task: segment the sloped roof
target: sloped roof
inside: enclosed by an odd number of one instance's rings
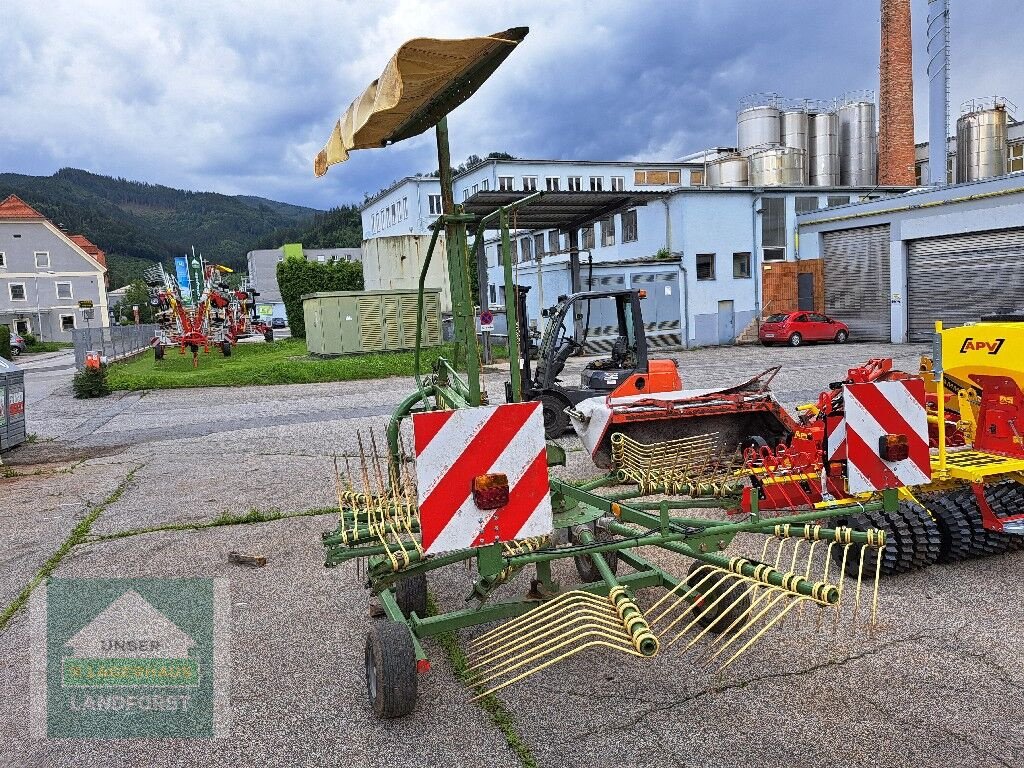
[[[102,265],[106,266],[105,252],[93,243],[84,235],[78,234],[68,236],[72,241]]]
[[[41,214],[15,195],[12,194],[0,203],[0,219],[36,219],[45,220],[46,217]]]

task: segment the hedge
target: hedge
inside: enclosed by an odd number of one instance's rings
[[[0,325],[0,356],[8,360],[12,359],[12,352],[10,342],[11,336],[11,332],[9,327],[5,325]]]
[[[277,264],[277,277],[292,336],[301,338],[305,338],[305,330],[301,296],[307,294],[326,291],[350,291],[363,290],[364,286],[361,264],[357,262],[341,261],[322,262],[308,261],[304,258],[289,257]]]

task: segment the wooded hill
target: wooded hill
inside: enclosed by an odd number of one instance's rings
[[[358,247],[362,238],[358,209],[348,206],[324,212],[258,197],[187,191],[159,185],[104,176],[66,167],[47,177],[0,173],[0,200],[13,193],[72,233],[83,233],[107,253],[112,289],[136,280],[145,268],[158,261],[170,266],[174,256],[190,252],[192,245],[208,259],[244,271],[246,253],[256,248],[275,248],[286,242],[300,242],[307,247]]]

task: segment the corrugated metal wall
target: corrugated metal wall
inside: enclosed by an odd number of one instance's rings
[[[1024,229],[1008,229],[910,241],[908,251],[907,278],[908,336],[910,342],[928,342],[932,337],[935,320],[941,320],[946,326],[955,326],[978,320],[981,315],[1024,308]]]
[[[826,233],[822,236],[825,280],[825,310],[827,314],[850,325],[852,341],[890,341],[890,232],[888,224]]]

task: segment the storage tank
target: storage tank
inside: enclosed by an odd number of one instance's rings
[[[956,139],[956,182],[967,182],[1006,174],[1007,144],[1007,113],[1005,105],[997,101],[988,106],[977,107],[974,101],[963,106],[967,111],[957,120]]]
[[[749,161],[750,166],[749,177],[751,185],[767,187],[776,186],[800,186],[804,185],[805,169],[805,152],[801,149],[790,147],[778,147],[764,150],[750,156]]]
[[[818,113],[811,116],[809,124],[809,140],[808,165],[810,185],[826,187],[840,185],[839,125],[837,113],[831,111]]]
[[[806,156],[809,151],[809,116],[806,110],[784,110],[780,116],[780,125],[781,141],[784,146],[803,150]],[[805,173],[804,184],[808,183],[809,164],[805,162]]]
[[[759,145],[776,145],[780,143],[780,110],[773,106],[755,106],[743,109],[737,113],[737,148],[741,151]]]
[[[748,186],[748,162],[745,157],[738,155],[732,155],[721,158],[709,163],[707,167],[707,186],[738,187]]]
[[[875,186],[877,177],[877,136],[875,103],[867,101],[852,101],[844,104],[838,109],[839,140],[840,184],[846,186]]]

